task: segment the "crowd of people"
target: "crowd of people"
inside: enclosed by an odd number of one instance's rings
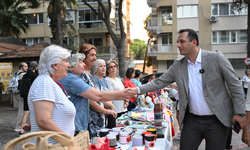
[[[249,128],[250,120],[250,98],[249,89],[250,73],[247,69],[246,75],[242,80],[242,85],[236,74],[232,66],[228,60],[219,52],[213,52],[204,50],[199,47],[199,42],[197,33],[191,29],[183,29],[178,32],[177,47],[182,55],[186,56],[181,59],[174,61],[173,65],[162,75],[158,78],[152,77],[147,84],[142,85],[140,82],[141,72],[132,68],[127,68],[124,83],[117,75],[118,64],[113,60],[106,62],[102,59],[96,59],[97,48],[90,44],[83,44],[80,48],[78,52],[71,52],[59,46],[52,45],[44,49],[41,53],[38,68],[39,75],[32,82],[27,99],[30,113],[30,118],[31,132],[40,131],[51,131],[64,132],[72,136],[76,135],[82,131],[88,130],[91,138],[98,136],[98,130],[105,127],[105,115],[111,115],[116,118],[136,107],[135,101],[137,94],[141,94],[146,93],[160,89],[170,85],[178,91],[177,97],[178,101],[177,107],[178,111],[178,122],[181,129],[180,145],[180,149],[184,150],[197,149],[203,139],[206,139],[206,149],[211,150],[220,150],[225,149],[227,141],[232,133],[232,123],[238,122],[243,131],[242,140],[250,147],[250,140]],[[21,73],[27,71],[27,63],[21,63],[19,68]],[[35,72],[37,64],[34,63],[28,70]],[[24,126],[27,116],[25,112],[21,126]],[[247,101],[245,104],[244,91],[247,97]],[[23,74],[19,74],[21,79]]]

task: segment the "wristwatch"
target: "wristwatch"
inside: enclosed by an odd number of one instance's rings
[[[238,114],[242,117],[246,116],[246,114]]]

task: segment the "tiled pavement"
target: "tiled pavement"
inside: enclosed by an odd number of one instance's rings
[[[234,133],[234,130],[233,132],[231,145],[232,143],[233,147],[232,150],[250,150],[250,147],[246,147],[248,146],[241,141],[242,132],[241,130],[239,134]],[[177,140],[173,138],[173,145],[171,150],[179,150],[179,140]],[[179,129],[179,126],[178,126],[176,118],[175,117],[174,128],[176,132],[174,133],[178,133]],[[205,140],[203,140],[198,150],[205,150]],[[175,107],[175,103],[174,101],[174,105]]]

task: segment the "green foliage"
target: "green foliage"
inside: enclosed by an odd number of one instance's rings
[[[153,58],[154,57],[148,56],[147,55],[146,62],[146,66],[148,67],[152,66]]]
[[[144,27],[142,27],[146,30],[147,34],[148,37],[151,38],[152,38],[150,33],[147,29],[148,24],[148,20],[151,20],[151,18],[149,14],[144,21],[143,19]]]
[[[138,39],[134,39],[134,43],[132,44],[130,44],[129,49],[129,51],[134,53],[134,59],[139,60],[143,60],[144,58],[145,53],[147,45],[145,42],[145,41]]]
[[[49,25],[51,29],[52,36],[52,43],[60,45],[68,49],[75,50],[74,44],[72,39],[74,39],[74,35],[76,32],[75,28],[74,27],[71,22],[69,22],[65,21],[67,15],[68,16],[73,18],[76,16],[71,16],[69,12],[68,13],[66,8],[70,8],[70,9],[74,7],[78,7],[78,3],[77,0],[64,0],[64,2],[61,2],[60,7],[61,8],[58,7],[56,7],[55,3],[59,1],[54,0],[50,0],[50,3],[47,10],[48,10],[48,16],[50,19]],[[69,36],[69,44],[66,44],[65,40],[61,45],[61,42],[58,38],[57,40],[57,36],[59,32],[61,33],[62,32],[62,35],[66,35]],[[58,20],[56,13],[61,13],[61,21],[62,31],[59,31],[58,32],[57,22],[57,18]],[[59,11],[58,12],[58,8],[61,10]]]
[[[29,28],[29,25],[27,21],[28,19],[29,21],[30,17],[28,14],[23,14],[23,12],[27,9],[31,8],[35,8],[39,7],[40,3],[36,0],[1,0],[0,3],[0,35],[6,37],[15,36],[18,38],[21,36],[22,32],[26,34]],[[25,5],[22,5],[23,2],[25,2]]]

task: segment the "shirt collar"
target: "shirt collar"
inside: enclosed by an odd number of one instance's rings
[[[198,54],[195,62],[201,63],[201,56],[202,52],[200,48],[199,50],[199,53]],[[188,58],[188,62],[191,63],[193,63],[189,60]]]

